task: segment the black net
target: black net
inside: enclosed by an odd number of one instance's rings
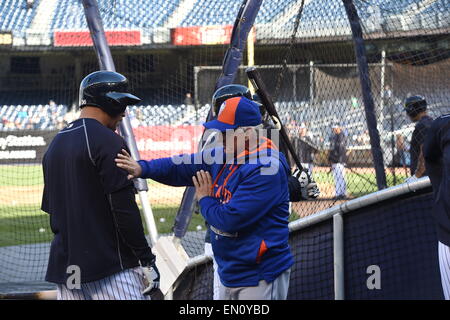
[[[439,270],[436,228],[432,215],[432,209],[433,201],[430,192],[412,197],[409,195],[383,204],[360,210],[344,216],[344,228],[345,242],[344,246],[345,258],[345,299],[443,299]],[[371,266],[376,266],[380,273],[380,289],[368,290],[367,282],[373,271],[367,270]]]
[[[252,33],[254,37],[245,50],[234,82],[249,85],[244,68],[253,64],[258,68],[303,165],[310,169],[321,190],[318,200],[292,204],[291,220],[306,216],[340,203],[379,190],[380,175],[385,175],[387,187],[399,184],[411,175],[411,137],[415,125],[406,115],[403,108],[405,97],[422,94],[428,102],[428,113],[432,118],[450,111],[449,88],[450,46],[450,7],[448,0],[352,1],[360,18],[365,57],[357,57],[344,1],[263,0]],[[59,129],[78,117],[78,86],[83,77],[99,68],[91,43],[81,0],[53,1],[42,0],[26,1],[2,0],[0,7],[0,284],[43,281],[52,236],[46,215],[39,209],[43,187],[41,161],[46,147]],[[142,98],[142,104],[129,108],[129,116],[141,158],[150,159],[196,151],[226,50],[229,44],[232,27],[242,1],[199,0],[97,0],[117,71],[127,76],[133,93]],[[149,181],[149,196],[159,234],[171,233],[184,190]],[[190,257],[203,253],[204,222],[200,214],[194,214],[182,244]],[[291,288],[289,294],[301,298],[332,298],[328,289],[330,277],[318,275],[317,289],[308,293]],[[335,134],[341,134],[345,143],[342,158],[333,163],[329,160]],[[369,135],[377,128],[382,157],[374,161],[373,151],[377,149]],[[368,126],[366,112],[372,105],[377,123]],[[314,234],[300,241],[319,241],[323,236]],[[370,83],[370,89],[362,90],[361,78]],[[297,257],[296,267],[304,273],[305,267]],[[362,76],[360,66],[367,62],[367,73]],[[305,261],[325,258],[315,253]]]
[[[431,211],[433,200],[429,189],[417,193],[413,193],[352,212],[344,214],[344,269],[345,299],[410,299],[415,300],[430,299],[443,300],[437,252],[437,239],[435,226]],[[331,219],[290,233],[291,249],[295,257],[295,263],[292,267],[288,299],[302,299],[327,300],[334,299],[333,223]],[[212,265],[203,265],[185,275],[176,296],[192,299],[209,299],[212,288]],[[373,270],[377,270],[380,280],[372,280]]]
[[[308,228],[299,232],[292,233],[290,237],[290,245],[295,257],[295,263],[292,268],[288,295],[288,299],[297,300],[330,300],[334,299],[333,251],[333,228],[331,220],[316,225],[312,228]]]

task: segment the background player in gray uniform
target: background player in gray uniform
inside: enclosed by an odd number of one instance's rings
[[[423,152],[425,160],[426,170],[432,184],[434,200],[433,214],[436,221],[438,240],[438,253],[441,276],[441,280],[444,294],[446,300],[450,300],[450,113],[440,117],[433,121],[429,129],[424,143]]]
[[[330,138],[330,149],[328,157],[332,167],[333,175],[335,183],[335,195],[336,199],[344,199],[346,196],[345,166],[346,160],[346,137],[340,125],[336,124],[332,125],[333,134]]]
[[[159,273],[155,264],[155,258],[146,240],[138,207],[135,200],[135,191],[133,182],[127,179],[127,172],[117,167],[114,160],[118,152],[123,149],[128,150],[122,137],[114,132],[124,116],[127,105],[135,104],[141,100],[127,92],[127,79],[118,72],[100,71],[88,75],[80,84],[80,118],[58,133],[50,145],[43,159],[44,187],[42,210],[49,213],[51,229],[54,234],[50,252],[46,280],[57,284],[57,299],[149,299],[148,295],[159,286]]]

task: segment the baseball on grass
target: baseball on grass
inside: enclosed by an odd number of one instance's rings
[[[45,228],[40,228],[39,231],[41,233],[45,232]]]
[[[166,221],[165,218],[161,218],[158,220],[162,223],[164,223]]]
[[[197,232],[198,231],[202,230],[202,226],[201,225],[197,225],[196,230],[197,228]]]

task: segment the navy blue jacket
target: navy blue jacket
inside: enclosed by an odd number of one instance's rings
[[[98,280],[129,268],[139,266],[139,261],[154,259],[145,237],[139,210],[136,203],[133,182],[127,179],[127,172],[117,167],[114,160],[121,149],[127,149],[123,138],[94,119],[77,119],[58,133],[51,143],[43,159],[44,187],[41,209],[50,215],[50,224],[54,237],[51,246],[46,277],[46,281],[64,284],[71,274],[67,273],[67,266],[74,265],[80,266],[82,283]]]
[[[421,147],[423,145],[424,141],[427,131],[431,124],[433,120],[432,118],[426,115],[419,120],[415,126],[412,136],[410,146],[410,153],[411,165],[410,169],[411,171],[411,175],[415,174],[417,168]]]
[[[433,212],[437,225],[437,232],[439,241],[450,247],[450,113],[440,117],[433,121],[428,131],[424,144],[423,150],[425,161],[426,171],[431,181],[434,197],[434,205]]]
[[[343,131],[338,134],[334,134],[330,139],[330,151],[328,159],[329,159],[330,163],[346,163],[347,160],[346,155],[346,137]]]
[[[284,155],[273,149],[267,143],[259,147],[261,151],[267,147],[267,155],[257,159],[254,163],[234,164],[236,163],[224,164],[216,163],[208,164],[204,161],[198,161],[194,164],[195,159],[203,159],[202,154],[192,154],[185,159],[191,158],[190,163],[175,164],[179,162],[171,158],[158,159],[150,161],[139,161],[143,171],[141,177],[150,178],[162,183],[177,186],[193,186],[192,177],[200,170],[209,171],[214,182],[213,196],[204,197],[199,202],[201,209],[201,213],[212,229],[211,243],[218,266],[218,270],[222,283],[229,287],[256,286],[260,280],[265,280],[270,283],[293,264],[293,259],[288,242],[289,234],[288,228],[289,206],[288,179],[290,170]],[[265,168],[275,168],[272,174],[266,175],[262,174]],[[213,154],[222,150],[218,149],[203,151]],[[251,154],[243,157],[251,157]]]

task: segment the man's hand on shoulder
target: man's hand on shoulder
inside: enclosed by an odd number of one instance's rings
[[[117,166],[125,170],[129,173],[128,178],[128,179],[132,179],[140,177],[142,173],[142,169],[138,162],[134,160],[126,150],[122,149],[115,160]]]

